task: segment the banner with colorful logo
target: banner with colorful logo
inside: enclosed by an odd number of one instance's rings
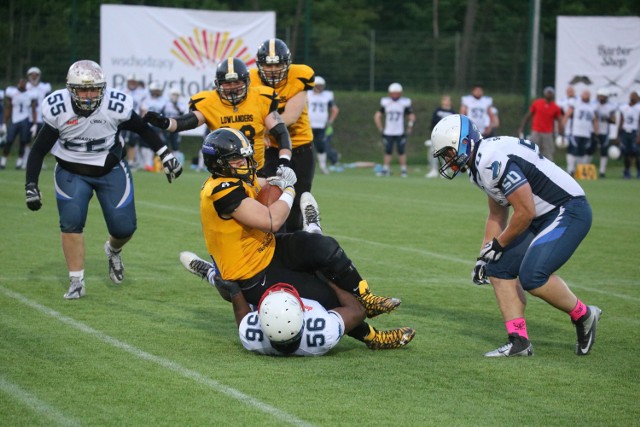
[[[214,84],[216,66],[222,60],[231,56],[241,59],[251,68],[255,66],[255,57],[259,45],[266,39],[275,37],[275,12],[230,12],[139,6],[101,5],[101,48],[100,63],[105,73],[109,85],[117,88],[125,86],[127,77],[131,75],[148,85],[154,81],[160,82],[167,96],[171,88],[178,88],[183,97],[187,98],[202,90],[211,90]]]
[[[628,102],[630,91],[640,91],[640,17],[577,17],[559,16],[557,21],[556,78],[556,98],[563,98],[568,85],[574,85],[578,97],[583,89],[589,89],[594,99],[597,89],[607,89],[613,102],[624,103]]]

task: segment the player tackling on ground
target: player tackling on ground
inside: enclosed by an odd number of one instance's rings
[[[569,314],[577,332],[576,355],[587,355],[595,342],[596,329],[601,313],[598,307],[585,305],[554,272],[567,262],[589,231],[592,220],[592,212],[583,190],[575,180],[551,161],[540,154],[538,146],[527,140],[510,137],[499,137],[483,139],[474,123],[465,115],[447,116],[434,127],[431,137],[434,153],[440,164],[440,174],[451,180],[460,172],[468,172],[472,182],[488,194],[489,214],[486,221],[483,244],[471,277],[475,284],[491,283],[508,332],[508,343],[485,354],[488,357],[515,356],[533,356],[533,348],[529,340],[525,321],[526,291]],[[514,211],[509,219],[510,205]]]

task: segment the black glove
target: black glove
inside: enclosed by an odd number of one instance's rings
[[[484,285],[490,283],[486,275],[486,261],[483,257],[478,257],[476,264],[472,273],[472,281],[477,285]]]
[[[217,274],[214,279],[215,286],[220,290],[227,292],[231,298],[232,298],[241,293],[241,288],[237,282],[224,280]]]
[[[487,262],[492,261],[498,261],[501,257],[504,249],[497,240],[495,237],[493,240],[485,245],[480,252],[480,257],[485,259]]]
[[[169,128],[170,122],[169,118],[166,117],[161,114],[152,111],[148,111],[143,117],[143,121],[161,129],[166,130]]]
[[[25,185],[26,195],[26,203],[28,208],[33,211],[36,211],[40,209],[42,205],[42,199],[41,194],[36,183],[28,183]]]
[[[164,172],[166,175],[170,184],[181,175],[182,171],[182,166],[179,162],[173,155],[166,146],[156,152],[161,160],[164,168]]]

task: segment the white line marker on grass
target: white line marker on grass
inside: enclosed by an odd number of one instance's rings
[[[44,314],[50,316],[63,323],[137,357],[154,363],[199,383],[207,386],[214,390],[231,397],[243,403],[289,424],[299,426],[311,426],[313,425],[281,410],[233,388],[229,387],[203,375],[196,371],[186,368],[172,361],[149,353],[127,343],[107,335],[86,325],[27,298],[21,294],[0,286],[0,290],[8,297],[12,298]]]

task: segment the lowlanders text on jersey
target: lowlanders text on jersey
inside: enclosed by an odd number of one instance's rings
[[[177,87],[183,96],[191,96],[203,90],[212,90],[214,86],[213,80],[207,77],[207,75],[202,75],[200,81],[188,81],[183,77],[178,80],[158,80],[161,85],[162,85],[163,91],[167,88]],[[112,87],[117,88],[125,87],[127,76],[123,74],[114,74],[112,78]],[[145,81],[147,88],[155,79],[152,73],[148,73],[144,79],[141,74],[140,79]]]

